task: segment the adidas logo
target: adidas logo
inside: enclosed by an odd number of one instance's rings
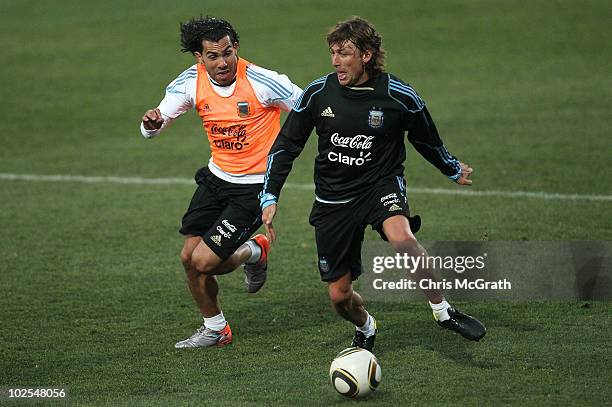
[[[401,207],[396,204],[393,204],[393,205],[389,207],[388,211],[397,211],[402,209]]]
[[[215,236],[211,236],[210,238],[213,242],[219,246],[221,246],[221,236],[219,235],[213,235]]]
[[[335,117],[335,116],[331,108],[332,107],[328,107],[322,111],[320,116],[325,117]]]

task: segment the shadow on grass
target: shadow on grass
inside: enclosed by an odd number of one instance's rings
[[[490,331],[495,330],[495,323],[489,323],[495,320],[495,316],[489,312],[485,312],[479,307],[459,307],[467,309],[484,321],[488,328],[487,336],[478,342],[470,341],[453,332],[441,328],[432,320],[428,320],[421,317],[429,314],[429,310],[423,307],[422,303],[407,302],[403,303],[375,303],[375,308],[385,308],[379,313],[384,317],[380,319],[385,323],[384,313],[391,314],[390,326],[382,326],[378,351],[382,357],[385,352],[399,351],[409,348],[419,347],[436,353],[458,365],[472,367],[480,369],[495,369],[501,367],[500,364],[490,361],[482,360],[482,356],[474,355],[477,347],[488,347],[487,342],[492,340]],[[393,338],[385,341],[385,337]],[[528,329],[532,329],[531,325]]]

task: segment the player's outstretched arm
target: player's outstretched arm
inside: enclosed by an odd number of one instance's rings
[[[468,165],[462,162],[460,162],[461,169],[461,173],[459,177],[456,181],[457,184],[471,186],[472,184],[472,180],[468,178],[470,177],[473,171],[473,169]]]
[[[268,239],[271,243],[275,241],[276,236],[273,224],[273,219],[275,215],[277,206],[276,204],[272,204],[265,207],[262,211],[262,220],[266,233]]]

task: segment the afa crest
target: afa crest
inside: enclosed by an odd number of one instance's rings
[[[321,273],[327,273],[330,271],[330,267],[326,257],[320,257],[319,260],[319,269]]]
[[[369,114],[368,123],[371,128],[382,128],[384,119],[384,115],[383,111],[376,108],[372,108],[369,112]]]
[[[250,114],[250,108],[249,103],[245,101],[246,102],[237,102],[237,108],[238,116],[241,117],[248,117]]]

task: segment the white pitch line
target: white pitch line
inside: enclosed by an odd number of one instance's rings
[[[106,183],[153,185],[195,185],[195,180],[186,178],[154,178],[132,177],[102,176],[56,175],[18,174],[12,173],[0,173],[0,180],[21,181],[54,182]],[[583,201],[612,201],[612,195],[571,194],[551,193],[539,191],[510,191],[488,190],[479,190],[440,188],[431,188],[409,187],[408,193],[443,195],[456,195],[480,197],[485,196],[515,198],[528,198],[548,200]],[[314,184],[285,183],[285,187],[293,189],[314,190]]]
[[[178,178],[154,178],[132,177],[100,176],[59,175],[16,174],[8,173],[0,173],[0,179],[4,180],[25,181],[56,182],[69,182],[92,183],[107,183],[130,184],[175,185],[180,184],[189,185],[195,185],[194,179]]]

